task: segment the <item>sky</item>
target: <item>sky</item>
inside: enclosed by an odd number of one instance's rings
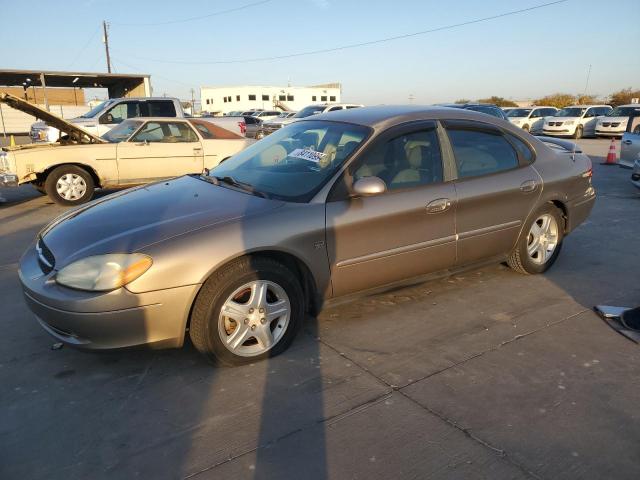
[[[384,103],[409,103],[424,104],[498,96],[519,100],[531,99],[557,92],[593,94],[604,97],[614,91],[628,87],[640,88],[640,55],[636,52],[640,41],[640,0],[571,0],[520,13],[380,43],[336,51],[269,60],[247,61],[252,59],[296,54],[367,42],[470,22],[548,3],[553,0],[229,0],[133,1],[111,0],[66,0],[62,2],[0,0],[3,21],[0,30],[0,68],[61,70],[66,71],[107,71],[101,27],[103,19],[108,22],[113,69],[118,73],[150,73],[154,94],[190,99],[192,87],[199,96],[199,86],[258,85],[287,85],[302,86],[333,82],[342,82],[342,100],[372,105]]]

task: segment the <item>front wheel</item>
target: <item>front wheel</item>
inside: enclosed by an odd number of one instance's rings
[[[190,336],[196,349],[210,358],[226,365],[237,365],[254,362],[281,353],[291,344],[302,322],[304,314],[304,299],[302,289],[295,275],[281,263],[267,258],[249,257],[233,262],[212,275],[204,284],[196,299],[191,317]]]
[[[74,165],[63,165],[54,169],[47,177],[44,186],[47,195],[55,202],[62,205],[75,205],[87,202],[93,197],[94,191],[94,181],[90,174],[85,170]]]
[[[564,229],[564,220],[559,210],[550,204],[539,209],[525,227],[514,249],[506,261],[510,267],[523,274],[534,274],[543,273],[552,266],[560,252],[562,244]]]
[[[576,139],[581,139],[583,136],[583,127],[580,125],[579,124],[576,128],[573,138]]]

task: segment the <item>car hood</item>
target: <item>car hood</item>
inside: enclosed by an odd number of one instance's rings
[[[95,135],[66,120],[20,98],[7,93],[0,93],[0,102],[5,103],[11,107],[40,119],[64,133],[68,134],[70,137],[80,141],[92,143],[106,143],[106,141]]]
[[[60,268],[76,260],[91,255],[119,252],[134,252],[152,243],[157,243],[188,232],[258,214],[282,206],[284,202],[266,199],[224,186],[217,186],[202,180],[195,176],[184,176],[172,180],[155,183],[123,191],[88,204],[65,214],[52,222],[39,235],[56,259],[56,268]]]

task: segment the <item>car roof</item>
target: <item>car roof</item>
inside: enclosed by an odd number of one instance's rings
[[[564,107],[562,108],[582,108],[601,107],[610,107],[609,105],[601,104],[588,104],[586,105],[572,105]]]
[[[373,128],[377,130],[384,129],[397,124],[420,120],[435,119],[464,119],[496,124],[502,127],[511,129],[510,122],[482,113],[465,109],[435,106],[403,105],[386,105],[349,109],[329,112],[298,120],[301,121],[330,120],[356,124]]]

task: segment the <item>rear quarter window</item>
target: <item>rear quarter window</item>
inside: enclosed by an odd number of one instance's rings
[[[147,101],[149,115],[147,116],[154,117],[176,117],[176,112],[174,104],[172,101]]]

